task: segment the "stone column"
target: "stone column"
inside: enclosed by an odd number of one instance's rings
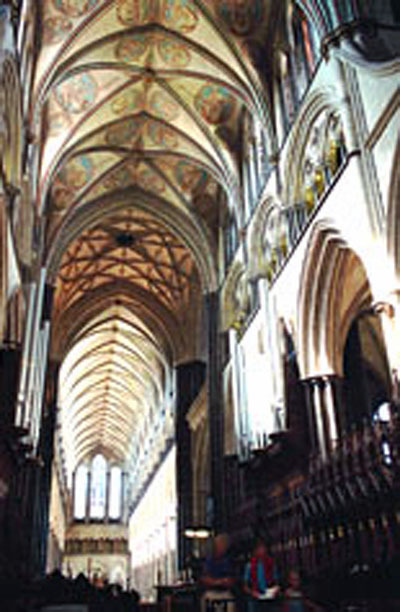
[[[192,441],[189,424],[187,418],[190,407],[204,384],[205,376],[205,364],[199,361],[187,362],[176,367],[176,454],[178,507],[177,526],[178,558],[178,563],[180,572],[184,567],[185,561],[191,551],[191,543],[184,535],[185,529],[191,526],[193,518],[193,485],[192,462]]]
[[[254,131],[254,126],[253,129],[253,133],[249,143],[249,168],[250,180],[252,188],[252,193],[251,210],[254,210],[258,196],[260,187],[260,178],[258,174],[257,159],[257,152]]]
[[[224,416],[221,401],[221,379],[219,333],[219,294],[215,292],[206,296],[207,329],[208,337],[208,367],[207,374],[210,447],[211,471],[211,493],[213,508],[213,529],[218,530],[223,528],[225,524],[224,485],[224,468],[223,464],[224,444]]]
[[[252,204],[253,196],[252,189],[251,172],[250,167],[251,161],[249,151],[246,151],[243,163],[243,182],[244,204],[244,218],[247,219],[251,216]]]
[[[312,452],[320,452],[322,457],[326,459],[332,449],[336,446],[341,428],[338,416],[338,393],[336,387],[336,377],[332,376],[320,376],[302,381],[306,389],[306,399]]]
[[[265,140],[263,132],[264,126],[256,120],[255,123],[255,132],[256,144],[255,151],[258,177],[259,181],[259,189],[262,189],[264,185],[264,178],[266,174],[266,159]]]
[[[317,378],[312,380],[313,406],[314,404],[315,417],[319,448],[321,455],[324,460],[327,458],[329,451],[329,445],[326,434],[326,427],[324,411],[323,396],[322,394],[323,390],[320,379]]]
[[[340,428],[338,416],[338,412],[337,399],[334,386],[335,386],[335,379],[331,376],[326,376],[322,378],[323,388],[323,400],[326,415],[329,445],[332,449],[336,447],[340,436],[339,437]]]
[[[26,388],[27,382],[29,362],[29,354],[32,338],[32,330],[36,296],[36,284],[32,282],[29,287],[29,293],[28,306],[25,324],[21,365],[20,381],[19,384],[16,417],[15,425],[21,427],[25,427],[27,422],[26,410],[27,406]]]
[[[240,408],[242,404],[242,388],[240,377],[240,368],[236,332],[234,329],[229,329],[229,341],[232,364],[232,375],[233,397],[235,421],[236,447],[237,454],[241,455],[241,441],[246,433],[243,421],[243,415]]]
[[[310,447],[311,454],[316,454],[318,447],[318,437],[316,423],[316,418],[314,404],[313,393],[313,389],[312,384],[310,379],[306,379],[301,381],[304,386],[305,390],[305,394],[307,413],[309,434],[310,440]]]

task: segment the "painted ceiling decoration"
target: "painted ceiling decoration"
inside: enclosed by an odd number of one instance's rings
[[[141,423],[153,418],[165,389],[166,371],[179,358],[196,355],[203,293],[208,290],[206,279],[215,276],[218,227],[229,210],[240,210],[240,141],[244,115],[250,111],[272,135],[266,89],[249,55],[249,44],[263,46],[271,3],[265,0],[44,0],[40,4],[41,41],[35,68],[31,129],[41,143],[38,164],[38,213],[46,218],[45,254],[55,285],[53,333],[53,350],[63,361],[61,380],[61,426],[70,470],[87,454],[99,449],[127,461],[134,438],[144,437]]]
[[[138,139],[133,120],[145,112],[150,120],[163,121],[170,131],[160,136],[154,122],[141,149],[145,155],[152,132],[162,147],[166,139],[176,143],[176,151],[181,152],[182,141],[189,148],[188,139],[178,137],[178,133],[190,136],[198,157],[200,151],[211,172],[218,177],[228,196],[237,195],[238,177],[237,159],[231,145],[237,140],[240,111],[246,108],[258,114],[262,123],[268,123],[267,102],[259,93],[262,89],[254,71],[243,59],[243,54],[230,33],[235,23],[239,31],[247,30],[245,12],[251,21],[263,17],[263,3],[248,3],[247,9],[235,10],[235,3],[223,2],[218,3],[189,0],[73,2],[43,2],[43,45],[37,65],[35,117],[47,117],[43,128],[47,137],[42,151],[41,166],[42,205],[46,200],[54,175],[60,172],[67,158],[90,143],[91,148],[134,144]],[[123,118],[127,120],[127,131],[114,129],[106,137],[107,129],[113,122]],[[104,156],[92,153],[93,166],[102,165]]]

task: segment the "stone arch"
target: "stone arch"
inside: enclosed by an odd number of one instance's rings
[[[0,115],[0,150],[3,178],[7,184],[16,189],[20,184],[22,176],[22,155],[21,155],[23,144],[22,140],[23,136],[22,121],[21,98],[21,93],[17,66],[15,59],[11,53],[6,53],[0,65],[0,98],[3,111]]]
[[[266,275],[266,259],[264,251],[264,243],[265,232],[269,221],[274,212],[279,212],[280,208],[275,199],[271,196],[267,196],[267,198],[262,202],[261,206],[257,209],[249,237],[249,279],[255,279]]]
[[[206,502],[205,498],[206,494],[209,490],[209,477],[210,473],[209,458],[209,430],[206,417],[206,404],[203,405],[202,410],[201,420],[198,424],[194,435],[195,441],[195,446],[193,456],[194,484],[194,517],[200,524],[206,521]]]
[[[336,114],[342,118],[341,108],[344,104],[338,97],[333,88],[326,88],[323,90],[319,90],[312,94],[302,108],[296,123],[291,131],[284,171],[282,200],[285,205],[293,205],[296,201],[299,182],[299,170],[302,166],[306,149],[309,139],[311,130],[318,119],[324,112]],[[345,139],[350,140],[349,135],[345,133]]]
[[[227,375],[224,381],[224,431],[225,455],[231,455],[235,454],[236,437],[235,432],[235,409],[234,402],[233,379],[233,372],[231,367],[228,367]]]
[[[298,305],[299,355],[302,378],[330,374],[342,375],[343,364],[342,360],[345,341],[352,322],[360,311],[370,308],[373,301],[370,283],[364,263],[329,221],[323,220],[315,225],[311,234],[305,256],[300,281],[300,289]]]
[[[227,331],[230,328],[240,326],[245,317],[249,305],[248,302],[249,295],[247,289],[248,284],[246,270],[244,263],[236,261],[231,267],[222,292],[221,309],[221,326],[223,331]]]
[[[322,40],[329,30],[331,25],[329,20],[329,16],[326,12],[326,9],[322,10],[318,6],[314,6],[315,3],[309,0],[295,0],[294,4],[300,7],[311,23],[312,23],[318,34],[319,39]]]
[[[393,261],[394,270],[398,283],[400,280],[400,137],[398,137],[392,167],[392,171],[389,192],[389,203],[387,217],[387,248],[389,255]]]
[[[18,265],[16,257],[16,247],[14,222],[17,218],[16,209],[21,217],[21,211],[15,205],[22,179],[22,124],[20,88],[17,68],[15,58],[10,51],[2,51],[0,58],[0,180],[2,193],[0,203],[0,338],[2,338],[6,328],[7,312],[9,312],[13,294],[20,286]]]

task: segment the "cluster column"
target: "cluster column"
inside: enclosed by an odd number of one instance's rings
[[[312,453],[319,452],[325,460],[337,444],[341,432],[343,428],[343,417],[344,407],[340,405],[340,379],[334,375],[313,377],[302,381],[306,388],[307,409]]]

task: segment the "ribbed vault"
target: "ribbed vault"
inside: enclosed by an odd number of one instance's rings
[[[162,349],[148,328],[123,306],[116,305],[105,311],[82,330],[79,338],[67,355],[61,368],[60,385],[61,428],[68,467],[72,470],[84,457],[99,451],[123,465],[131,448],[135,433],[142,430],[144,421],[163,405],[165,388],[168,381],[169,367]]]
[[[41,204],[50,207],[53,224],[57,225],[69,209],[121,186],[136,185],[150,192],[167,198],[175,206],[180,207],[214,225],[221,191],[227,199],[238,198],[239,190],[237,148],[240,137],[240,119],[245,109],[259,117],[261,123],[268,124],[267,106],[255,72],[239,44],[230,34],[235,24],[228,20],[233,9],[224,10],[224,3],[193,0],[134,0],[96,1],[49,0],[43,3],[43,44],[36,71],[34,113],[41,123],[45,141],[40,164]],[[263,2],[256,2],[257,10],[247,7],[249,26],[260,25],[268,12]]]
[[[264,48],[270,22],[271,2],[260,0],[238,3],[207,0],[43,0],[39,10],[41,36],[35,67],[31,125],[32,134],[41,144],[37,167],[39,190],[36,210],[45,220],[44,261],[48,269],[48,280],[55,285],[52,328],[52,356],[62,361],[60,384],[61,431],[70,473],[80,461],[100,450],[120,463],[134,456],[133,449],[144,442],[170,394],[171,367],[178,361],[201,357],[202,294],[217,286],[218,231],[231,208],[236,215],[241,208],[241,177],[243,126],[248,112],[273,139],[265,86],[252,58]]]
[[[196,277],[193,259],[186,247],[152,217],[130,211],[106,217],[102,222],[86,230],[70,247],[64,255],[59,271],[58,289],[55,303],[56,311],[63,311],[67,309],[86,292],[92,291],[117,279],[128,282],[147,291],[164,305],[168,309],[173,310],[188,306],[191,283]]]
[[[120,464],[128,462],[139,440],[143,442],[160,414],[165,412],[171,388],[172,365],[180,350],[191,350],[196,343],[196,327],[192,325],[190,305],[195,305],[201,293],[197,268],[188,248],[152,216],[130,209],[103,216],[102,222],[89,227],[73,241],[62,257],[54,295],[53,350],[62,360],[59,401],[61,432],[69,475],[81,461],[99,451]],[[192,335],[185,339],[181,328],[191,328]]]

